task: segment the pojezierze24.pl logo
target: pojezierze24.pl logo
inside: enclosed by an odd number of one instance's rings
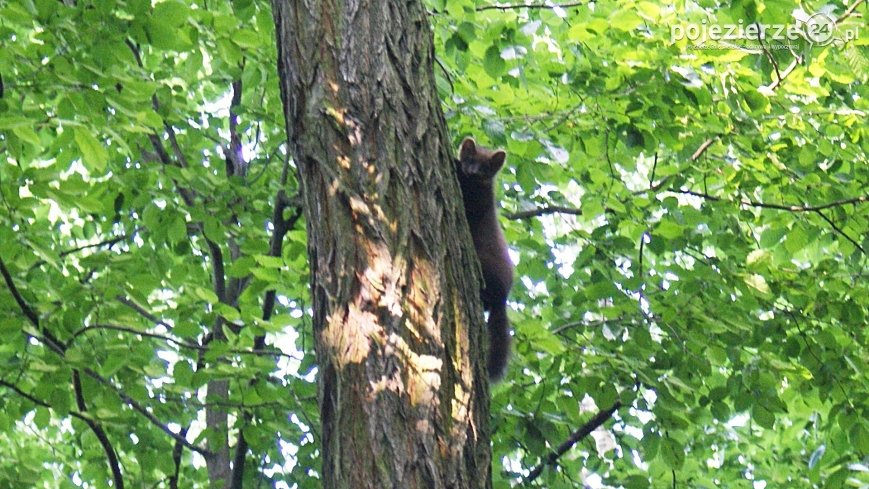
[[[757,22],[747,23],[740,19],[737,23],[708,23],[705,19],[699,23],[690,23],[671,26],[671,43],[687,38],[698,46],[710,43],[719,48],[738,47],[727,43],[756,42],[768,43],[766,47],[774,49],[791,47],[794,42],[804,39],[815,45],[824,46],[831,44],[840,46],[856,39],[859,34],[859,28],[855,26],[845,29],[838,28],[835,16],[825,13],[818,13],[810,15],[796,15],[798,22],[789,24],[766,24]]]

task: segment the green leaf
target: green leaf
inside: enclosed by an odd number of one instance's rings
[[[150,43],[156,48],[165,50],[178,51],[188,50],[192,45],[186,29],[182,26],[173,25],[154,18],[148,24],[148,35]]]
[[[774,427],[775,421],[775,417],[774,413],[761,404],[754,404],[752,411],[752,420],[760,426],[764,428],[771,429]]]
[[[500,50],[497,46],[493,45],[486,50],[483,62],[484,69],[488,75],[494,78],[499,78],[504,72],[506,68],[506,63],[501,56]]]
[[[172,0],[164,1],[156,4],[154,8],[153,18],[161,24],[170,27],[177,27],[185,23],[189,17],[189,8],[186,4]]]
[[[87,130],[81,127],[75,127],[73,130],[75,141],[82,154],[83,160],[88,169],[97,173],[101,173],[105,170],[108,159],[107,152],[101,143]]]
[[[177,243],[187,239],[187,225],[184,217],[180,215],[176,215],[169,221],[169,225],[167,229],[167,237],[173,242]]]
[[[637,4],[637,6],[640,12],[646,17],[652,19],[657,19],[660,15],[661,9],[657,4],[650,2],[646,1],[642,1]]]
[[[745,277],[745,283],[762,294],[767,295],[770,293],[770,289],[764,277],[760,275],[756,274],[750,274]]]
[[[283,259],[279,257],[274,257],[266,255],[257,255],[253,258],[258,264],[266,268],[282,268],[284,265]]]
[[[232,34],[232,41],[240,47],[246,49],[255,49],[259,47],[261,43],[260,39],[256,32],[242,29]]]
[[[218,304],[219,302],[218,296],[211,290],[201,287],[195,287],[194,292],[197,297],[206,302],[212,304]]]
[[[769,248],[772,247],[781,241],[781,240],[787,233],[787,229],[782,227],[772,227],[765,230],[761,235],[760,241],[760,245],[765,248]]]
[[[188,362],[182,360],[177,362],[176,362],[173,368],[173,375],[176,385],[189,388],[193,388],[193,377],[194,373],[192,367]]]
[[[638,16],[634,10],[629,8],[616,10],[614,14],[609,17],[609,25],[621,31],[627,32],[632,31],[642,24],[643,22],[642,18]]]
[[[22,140],[32,145],[38,147],[42,145],[41,144],[39,137],[35,131],[30,127],[25,126],[21,125],[22,126],[14,126],[11,131]]]
[[[129,357],[122,353],[116,353],[114,354],[108,355],[104,362],[102,363],[100,371],[103,376],[107,377],[111,377],[127,364]]]
[[[683,466],[685,459],[685,454],[683,446],[675,440],[667,437],[661,439],[661,445],[659,452],[661,458],[667,466],[675,470],[679,469]]]

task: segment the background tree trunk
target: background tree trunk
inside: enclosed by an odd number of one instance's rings
[[[432,34],[421,2],[373,2],[274,0],[281,88],[292,151],[302,181],[308,233],[315,334],[319,368],[319,398],[322,421],[323,476],[325,488],[491,488],[487,385],[478,268],[466,226],[452,163],[455,151],[449,138],[434,83]]]

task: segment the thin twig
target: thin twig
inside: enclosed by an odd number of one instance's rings
[[[691,156],[691,161],[695,161],[714,143],[717,138],[710,138],[705,141],[701,145]]]
[[[199,351],[209,351],[208,347],[193,343],[185,342],[169,336],[150,332],[127,326],[111,324],[93,324],[76,330],[66,345],[68,349],[79,336],[91,331],[102,330],[108,330],[128,333],[159,340],[174,344],[182,348]],[[267,354],[294,360],[300,360],[300,358],[291,355],[278,350],[267,350],[262,348],[250,350],[234,349],[225,350],[227,354],[250,355],[263,355]]]
[[[174,432],[147,409],[131,397],[118,387],[91,369],[88,368],[83,370],[89,377],[106,386],[116,394],[123,402],[142,415],[155,426],[184,446],[204,456],[212,456],[211,452],[187,441],[183,436]]]
[[[820,210],[818,209],[813,211],[820,216],[824,220],[839,234],[854,245],[858,249],[865,255],[867,254],[865,249],[853,238],[846,233]]]
[[[769,90],[776,90],[780,85],[795,69],[802,61],[802,57],[800,56],[793,59],[791,63],[781,72],[778,78],[765,88]]]
[[[772,203],[766,203],[747,200],[734,201],[732,202],[747,206],[772,209],[794,212],[815,212],[826,209],[836,207],[852,204],[856,205],[869,202],[869,195],[866,195],[858,197],[839,200],[820,205],[810,206],[789,205]],[[722,198],[705,193],[688,190],[670,189],[669,192],[680,194],[689,195],[712,201],[722,201],[727,202],[727,200]]]
[[[128,239],[128,237],[125,233],[124,235],[119,236],[96,243],[85,245],[70,249],[60,252],[58,256],[62,257],[81,251],[92,248],[107,247],[111,248],[113,245]]]
[[[782,76],[779,70],[778,62],[777,61],[764,43],[763,40],[763,28],[758,21],[754,23],[754,24],[757,29],[757,39],[765,55],[770,62],[772,64],[778,80],[782,80]]]
[[[450,92],[455,93],[454,85],[450,74],[439,57],[435,56],[435,61],[441,69],[450,87]]]
[[[37,314],[24,299],[20,292],[15,285],[10,273],[5,264],[2,258],[0,258],[0,270],[6,283],[7,287],[21,310],[29,320],[35,327],[39,328],[39,318]]]
[[[116,300],[136,312],[141,316],[158,325],[162,325],[168,329],[172,329],[172,325],[158,318],[125,296],[117,295]]]
[[[120,242],[127,240],[128,236],[126,234],[119,236],[96,243],[89,244],[80,246],[63,251],[58,254],[59,259],[71,254],[88,249],[94,248],[107,247],[111,250],[111,247]],[[41,259],[29,267],[31,271],[45,264],[47,260]]]
[[[517,220],[546,215],[559,213],[561,214],[582,215],[582,210],[580,209],[554,205],[546,205],[546,206],[534,209],[514,213],[504,214],[503,217],[509,220]]]
[[[844,20],[852,15],[853,13],[865,0],[858,0],[851,5],[840,17],[836,19],[836,24],[840,23]]]
[[[539,477],[544,469],[547,465],[554,465],[561,456],[569,450],[577,443],[607,421],[622,405],[620,401],[616,401],[610,408],[601,411],[590,420],[574,432],[539,464],[524,478],[523,483],[527,484]]]
[[[124,489],[124,481],[117,455],[109,439],[107,434],[101,425],[91,418],[83,418],[84,422],[92,431],[105,452],[112,475],[114,486],[120,489]],[[87,413],[87,408],[80,378],[80,374],[78,370],[73,370],[72,377],[74,395],[78,410],[82,413]]]
[[[733,202],[740,205],[793,212],[812,212],[817,214],[829,224],[838,234],[842,236],[850,242],[865,255],[866,251],[857,241],[846,233],[839,227],[821,211],[826,209],[848,205],[857,205],[869,202],[869,195],[866,195],[858,197],[838,200],[824,204],[812,206],[801,206],[758,202],[749,200],[742,200]],[[669,190],[674,193],[689,195],[702,198],[707,200],[719,202],[727,202],[727,200],[720,197],[713,196],[706,193],[698,192],[687,190]]]
[[[489,5],[478,7],[477,6],[476,11],[494,10],[501,10],[503,11],[515,9],[550,9],[561,8],[563,9],[584,6],[587,2],[571,2],[573,3],[557,4],[523,4],[501,5]]]

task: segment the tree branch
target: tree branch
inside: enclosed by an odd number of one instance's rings
[[[117,455],[105,431],[100,424],[92,419],[83,417],[82,419],[93,432],[105,452],[112,475],[115,487],[119,489],[124,489],[124,481]],[[83,393],[79,371],[73,370],[72,377],[73,389],[77,407],[81,413],[87,413],[87,408]]]
[[[0,273],[2,273],[6,285],[19,307],[28,319],[35,327],[39,328],[39,318],[37,314],[26,302],[14,283],[13,279],[2,258],[0,258]]]
[[[674,189],[670,189],[669,192],[680,194],[689,195],[702,198],[706,200],[715,201],[730,202],[747,206],[795,212],[817,212],[825,209],[852,204],[857,205],[864,203],[869,202],[869,195],[862,196],[834,201],[829,203],[812,206],[805,206],[758,202],[749,200],[731,201],[705,193],[688,190]]]
[[[11,276],[1,257],[0,260],[0,270],[9,288],[22,310],[41,334],[41,336],[35,336],[37,340],[41,341],[59,356],[65,357],[65,345],[55,338],[51,333],[40,328],[38,316],[23,299],[15,286]],[[126,403],[163,431],[182,443],[187,447],[203,455],[210,455],[210,452],[190,443],[185,439],[174,433],[151,413],[128,395],[91,369],[83,369],[88,376],[109,387]]]
[[[763,52],[772,65],[776,74],[777,80],[782,80],[782,75],[779,69],[779,64],[763,41],[762,28],[759,22],[755,22],[754,25],[757,29],[757,36],[756,38]]]
[[[176,139],[174,131],[170,125],[164,121],[164,127],[167,131],[169,138],[177,157],[179,158],[177,164],[173,162],[169,154],[166,150],[159,136],[153,132],[148,134],[148,138],[161,163],[167,166],[174,166],[187,167],[186,159],[181,151]],[[178,192],[182,199],[188,207],[192,207],[195,201],[193,192],[186,188],[181,186],[173,179]],[[144,66],[139,48],[129,39],[125,39],[125,43],[131,51],[139,68],[144,70]],[[159,101],[156,94],[151,96],[152,107],[155,112],[159,112]]]
[[[104,378],[92,369],[86,368],[83,372],[98,382],[108,387],[126,404],[138,412],[159,429],[167,434],[187,448],[197,452],[206,457],[211,455],[211,452],[187,441],[185,437],[175,433],[165,424],[157,418],[144,407],[108,380]]]
[[[238,109],[241,105],[242,91],[242,82],[240,78],[233,81],[231,85],[232,91],[232,96],[229,109],[229,129],[230,141],[229,146],[224,148],[226,163],[226,172],[227,176],[235,176],[244,177],[247,169],[247,165],[243,158],[241,138],[238,132],[238,122],[239,124]]]
[[[43,337],[42,341],[63,358],[66,347],[47,331],[43,330],[40,325],[39,317],[35,310],[26,302],[14,283],[11,275],[4,261],[0,257],[0,270],[6,284],[21,310],[37,330]],[[84,415],[78,418],[83,420],[95,435],[105,452],[110,469],[112,473],[115,487],[123,489],[124,483],[117,456],[106,433],[100,424]],[[81,413],[85,413],[87,409],[83,395],[78,370],[73,369],[73,389],[78,409]],[[24,391],[16,390],[20,395]]]
[[[213,264],[213,270],[214,290],[220,302],[226,304],[227,302],[226,288],[224,266],[223,255],[219,245],[215,243],[210,239],[206,237],[205,238]]]
[[[0,385],[9,389],[28,400],[35,404],[43,407],[50,408],[51,406],[46,402],[39,399],[24,391],[16,385],[12,383],[0,379]],[[70,410],[70,414],[80,419],[81,416],[74,412]]]
[[[282,189],[276,195],[272,219],[273,231],[270,241],[269,256],[281,257],[283,240],[287,232],[293,228],[302,215],[302,206],[296,206],[294,214],[285,220],[283,216],[284,211],[293,204]],[[233,462],[233,468],[230,489],[243,489],[245,459],[248,446],[241,426],[239,430]],[[273,313],[276,296],[276,289],[270,289],[266,293],[263,303],[263,319],[268,321]],[[257,335],[254,340],[254,350],[259,351],[265,348],[265,335]],[[250,422],[251,414],[247,411],[243,416],[244,423]],[[252,380],[251,385],[256,383]]]
[[[180,476],[180,470],[181,458],[183,451],[183,445],[177,439],[173,449],[172,457],[175,467],[174,473],[169,480],[169,485],[170,489],[178,489],[178,483]],[[188,429],[186,427],[181,430],[180,434],[186,437]]]
[[[276,195],[272,219],[274,230],[271,237],[269,247],[269,256],[276,257],[280,257],[282,253],[283,239],[288,232],[293,229],[295,225],[302,216],[302,207],[297,205],[293,214],[286,219],[283,216],[284,211],[293,205],[291,201],[282,189]],[[275,299],[275,289],[267,291],[263,306],[263,320],[269,320],[273,312]],[[264,335],[261,340],[255,341],[254,346],[255,350],[264,348]]]
[[[780,72],[778,78],[765,88],[769,90],[773,91],[777,89],[780,85],[795,69],[802,61],[802,57],[800,56],[794,58],[790,64],[786,68]]]
[[[201,448],[189,442],[183,437],[171,431],[167,425],[163,423],[152,414],[144,407],[116,386],[93,370],[86,367],[83,372],[98,382],[110,388],[124,402],[152,423],[177,441],[181,442],[184,446],[193,450],[205,456],[211,455],[210,451]],[[46,331],[42,331],[43,336],[30,335],[48,346],[53,352],[63,358],[65,357],[65,346]]]
[[[708,148],[714,143],[717,138],[718,137],[712,138],[705,140],[692,155],[690,159],[695,162],[699,157],[703,155]]]
[[[552,452],[524,478],[523,484],[527,484],[540,476],[546,465],[554,465],[559,458],[576,444],[608,420],[622,405],[620,401],[616,401],[611,407],[605,410],[601,411],[590,420],[574,432]]]
[[[554,205],[546,205],[546,206],[534,209],[507,214],[504,214],[503,217],[509,220],[517,220],[557,213],[563,214],[578,215],[576,216],[582,215],[582,210],[580,209]]]
[[[839,18],[835,19],[837,24],[841,22],[852,15],[856,10],[865,0],[856,0]]]
[[[207,351],[209,347],[198,344],[185,342],[169,336],[151,332],[127,326],[111,324],[105,324],[101,323],[87,326],[78,329],[66,343],[68,349],[78,337],[88,332],[98,330],[109,330],[128,333],[159,340],[171,343],[181,348],[199,351]],[[225,350],[226,353],[244,355],[255,355],[270,354],[291,359],[298,360],[300,359],[291,355],[278,351],[259,349],[249,350],[233,349]]]
[[[129,238],[126,234],[119,236],[96,243],[81,246],[63,251],[57,256],[63,257],[77,252],[92,248],[106,247],[110,248],[114,245]]]
[[[865,249],[854,239],[847,234],[829,218],[819,209],[814,209],[814,212],[820,216],[824,220],[839,234],[854,245],[858,249],[865,255],[867,254]]]
[[[9,289],[22,311],[41,336],[36,336],[26,332],[24,334],[35,337],[46,345],[53,351],[63,357],[65,354],[65,347],[50,331],[44,330],[40,324],[39,315],[24,299],[20,292],[15,285],[10,273],[6,266],[4,261],[0,257],[0,270]]]
[[[6,387],[22,397],[41,407],[49,408],[53,407],[47,402],[39,399],[20,388],[14,384],[0,379],[0,386]],[[75,418],[83,421],[87,418],[78,412],[70,410],[69,415]]]
[[[117,301],[133,310],[146,319],[158,325],[161,325],[169,329],[173,326],[158,318],[125,296],[119,295],[115,297]]]
[[[501,10],[503,11],[515,9],[551,9],[560,8],[564,9],[582,6],[586,4],[586,2],[571,2],[573,3],[557,4],[523,4],[501,5],[489,5],[476,7],[476,11],[495,10]]]
[[[189,164],[179,145],[174,128],[169,123],[164,120],[164,128],[167,134],[172,148],[178,162],[178,166],[185,168],[189,167]],[[158,108],[156,96],[155,94],[153,103]]]
[[[850,242],[865,255],[866,251],[857,241],[846,233],[821,211],[826,209],[848,205],[858,205],[869,202],[869,195],[866,195],[858,197],[838,200],[824,204],[816,205],[806,205],[802,206],[759,202],[748,200],[730,201],[740,205],[799,213],[806,212],[816,213],[831,226],[833,230]],[[669,190],[670,192],[698,197],[712,201],[728,202],[727,200],[704,193],[687,190]]]

